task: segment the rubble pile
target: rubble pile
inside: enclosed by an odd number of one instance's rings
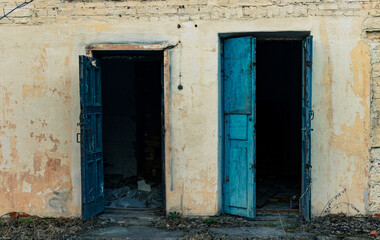
[[[113,208],[142,208],[157,209],[161,208],[163,196],[162,195],[162,185],[160,184],[153,187],[145,182],[145,180],[141,180],[137,182],[138,186],[139,187],[135,188],[130,186],[125,186],[115,189],[105,189],[106,207]]]

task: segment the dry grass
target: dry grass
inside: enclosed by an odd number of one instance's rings
[[[28,216],[29,217],[17,218],[19,217],[0,218],[0,239],[42,239],[46,240],[55,239],[75,239],[78,234],[84,233],[93,230],[98,224],[96,220],[85,221],[77,219],[63,218],[43,218]]]

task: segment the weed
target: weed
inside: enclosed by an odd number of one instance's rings
[[[33,221],[33,219],[31,218],[23,218],[19,220],[19,222],[24,223],[32,223]]]
[[[217,219],[213,218],[208,218],[204,219],[204,222],[207,223],[216,223],[219,221]]]
[[[171,218],[179,218],[181,214],[178,212],[170,212],[169,215]]]

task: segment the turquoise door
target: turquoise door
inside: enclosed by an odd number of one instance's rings
[[[302,158],[302,192],[301,205],[302,215],[306,220],[310,219],[311,195],[311,132],[312,130],[311,125],[311,121],[314,117],[314,113],[312,109],[312,56],[313,58],[312,50],[312,46],[313,37],[311,36],[304,39],[302,44],[303,60],[302,92]]]
[[[81,112],[80,117],[81,137],[77,139],[81,144],[81,164],[82,186],[82,218],[87,219],[104,211],[104,186],[103,163],[102,130],[102,109],[101,86],[101,75],[100,68],[96,66],[95,59],[84,56],[79,56],[80,70],[80,102]]]
[[[255,60],[255,53],[256,39],[251,37],[241,37],[235,38],[225,39],[223,47],[223,96],[224,130],[223,192],[223,211],[229,214],[242,216],[251,218],[255,218],[255,175],[256,171],[255,162],[255,74],[256,67]]]

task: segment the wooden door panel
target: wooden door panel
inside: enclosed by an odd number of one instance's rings
[[[80,56],[80,105],[81,109],[80,120],[82,138],[81,147],[81,161],[82,183],[82,218],[87,219],[104,211],[104,187],[103,164],[102,130],[102,115],[101,92],[101,73],[100,68],[96,66],[94,59],[84,56]]]
[[[228,170],[229,174],[229,185],[230,193],[229,191],[230,197],[230,207],[247,208],[247,196],[246,192],[247,192],[249,186],[247,186],[248,181],[247,170],[248,155],[248,151],[247,147],[242,147],[241,144],[234,144],[235,146],[231,146],[230,151],[229,158],[230,166]]]
[[[252,40],[250,37],[244,37],[242,38],[236,38],[226,39],[224,42],[224,54],[223,58],[224,64],[224,90],[224,112],[226,114],[252,114],[252,48],[251,44]]]
[[[223,209],[225,213],[253,218],[255,215],[255,137],[254,125],[255,121],[255,49],[255,39],[251,37],[244,37],[240,38],[233,38],[224,40],[223,63],[223,77],[224,97],[223,101],[224,111],[224,148],[223,193]]]

